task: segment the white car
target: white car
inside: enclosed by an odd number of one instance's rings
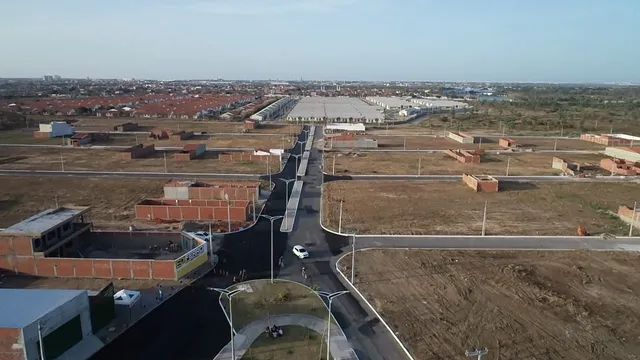
[[[298,258],[302,259],[307,258],[309,257],[309,253],[307,251],[303,246],[299,245],[295,245],[294,247],[293,245],[293,254],[297,256]]]

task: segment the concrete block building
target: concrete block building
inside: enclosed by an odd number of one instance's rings
[[[31,360],[42,359],[41,354],[46,359],[56,359],[81,360],[89,358],[104,345],[93,333],[91,319],[89,298],[86,290],[13,289],[0,289],[0,308],[2,312],[0,319],[0,358],[10,360]]]
[[[243,181],[231,183],[221,182],[212,182],[181,180],[171,180],[164,185],[164,199],[173,200],[187,200],[191,199],[198,200],[224,200],[227,198],[230,200],[247,200],[251,201],[259,199],[260,191],[260,183],[253,181]]]

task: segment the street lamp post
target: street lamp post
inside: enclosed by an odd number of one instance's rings
[[[231,342],[232,360],[236,359],[235,355],[234,336],[233,322],[232,311],[232,297],[241,292],[246,291],[243,289],[238,289],[230,290],[226,289],[218,288],[207,287],[208,290],[215,291],[225,295],[228,299],[229,303],[229,320],[230,328]]]
[[[302,130],[305,134],[305,142],[309,141],[308,140],[308,138],[309,130],[302,129],[304,130]]]
[[[225,192],[224,197],[227,203],[228,221],[228,231],[230,234],[231,230],[231,225],[230,208],[230,202],[228,194],[227,195]]]
[[[296,165],[295,168],[296,172],[296,176],[297,176],[298,166],[298,158],[302,156],[302,154],[291,154],[289,155],[295,157],[296,161]]]
[[[297,144],[300,144],[300,154],[304,153],[303,152],[302,144],[304,144],[307,142],[305,141],[296,141]]]
[[[327,333],[327,360],[330,360],[330,333],[331,315],[332,300],[336,298],[350,292],[345,290],[346,291],[339,291],[331,293],[323,291],[317,291],[317,294],[328,299],[328,312]]]
[[[285,217],[284,215],[285,226],[288,227],[287,212],[288,204],[289,200],[288,187],[290,182],[295,181],[297,180],[295,179],[289,179],[279,178],[279,180],[283,181],[285,184],[285,212],[284,210]]]
[[[342,222],[343,204],[343,200],[340,200],[339,217],[339,224],[338,233],[341,233],[342,227]]]
[[[352,253],[351,276],[351,282],[352,286],[354,284],[355,276],[355,251],[356,233],[352,234]]]
[[[37,325],[38,327],[38,336],[40,351],[40,356],[41,360],[45,360],[45,356],[43,339],[42,332],[42,326],[40,322],[38,321]]]
[[[283,218],[283,216],[274,216],[266,215],[262,214],[264,215],[259,215],[269,220],[270,221],[271,231],[271,238],[270,253],[271,257],[270,261],[271,267],[270,279],[272,284],[274,281],[274,266],[273,262],[274,256],[273,251],[274,253],[273,246],[273,239],[274,233],[273,226],[273,222],[278,219]]]

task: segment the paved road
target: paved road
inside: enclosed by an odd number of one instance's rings
[[[587,178],[564,176],[506,176],[492,175],[497,179],[502,181],[517,182],[631,182],[640,183],[640,177],[636,176],[602,176]],[[325,182],[340,180],[371,180],[414,181],[460,181],[463,177],[460,175],[372,175],[337,175],[325,174]]]
[[[625,237],[618,237],[614,239],[608,240],[597,237],[541,237],[529,236],[525,237],[493,236],[467,236],[463,237],[455,236],[427,236],[421,237],[401,236],[397,237],[371,236],[357,236],[356,249],[375,248],[415,248],[448,249],[484,250],[491,249],[514,250],[613,250],[640,251],[640,237],[629,238]]]
[[[314,285],[326,291],[336,291],[345,289],[334,272],[331,264],[333,257],[340,254],[340,248],[344,246],[346,240],[342,237],[325,232],[321,227],[319,222],[320,194],[322,182],[321,166],[321,153],[315,146],[311,151],[307,172],[304,181],[303,191],[293,231],[289,235],[288,242],[284,256],[285,267],[279,271],[279,277]],[[401,359],[405,357],[377,318],[367,312],[352,295],[348,294],[341,297],[334,301],[333,305],[334,315],[344,331],[360,359]],[[296,244],[304,244],[312,256],[308,259],[301,261],[293,256],[289,249]],[[301,271],[301,265],[306,267],[309,278],[304,280]],[[315,139],[319,140],[322,136],[322,132],[317,129]]]
[[[219,179],[226,180],[230,179],[239,180],[256,180],[265,176],[257,174],[224,174],[202,173],[184,173],[170,172],[166,173],[152,172],[98,171],[63,171],[29,170],[13,170],[1,169],[0,176],[32,176],[39,177],[43,176],[74,177],[94,177],[117,178],[174,178],[179,177],[196,178]]]

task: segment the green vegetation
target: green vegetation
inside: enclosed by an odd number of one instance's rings
[[[262,319],[272,315],[287,314],[305,314],[315,316],[321,318],[325,318],[327,314],[327,310],[322,300],[310,289],[300,284],[286,281],[280,281],[276,280],[272,285],[268,279],[250,281],[233,287],[243,286],[247,291],[239,293],[233,297],[233,320],[235,329],[240,329],[251,322]],[[226,297],[222,296],[222,302],[228,310],[228,303]]]
[[[266,333],[259,336],[242,358],[244,360],[314,360],[326,358],[326,343],[321,335],[307,328],[299,326],[283,326],[284,335],[281,338],[273,339]]]

